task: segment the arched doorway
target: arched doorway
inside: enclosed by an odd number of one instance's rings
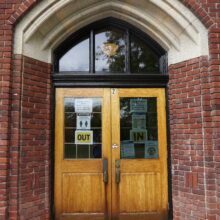
[[[109,18],[92,24],[72,35],[60,46],[55,51],[55,67],[54,80],[56,88],[56,107],[55,156],[55,207],[56,219],[139,219],[168,219],[168,192],[166,128],[165,95],[165,87],[168,78],[166,74],[166,51],[148,36],[125,22],[113,18]]]
[[[14,54],[23,55],[30,58],[52,64],[54,59],[52,55],[56,47],[67,38],[71,33],[75,32],[90,23],[110,16],[121,19],[128,22],[146,33],[162,45],[167,50],[169,65],[208,54],[208,46],[207,30],[193,14],[190,10],[183,6],[178,0],[174,0],[171,5],[169,1],[157,0],[159,1],[148,1],[144,0],[137,3],[135,0],[123,1],[106,1],[102,0],[84,1],[77,0],[75,1],[43,1],[26,15],[15,28],[15,37]],[[91,86],[92,81],[92,87],[114,88],[124,87],[128,88],[147,87],[165,87],[164,82],[163,75],[159,74],[154,76],[148,75],[139,75],[138,80],[135,74],[123,74],[123,77],[119,74],[115,74],[114,78],[109,77],[108,74],[101,75],[95,74],[81,74],[77,76],[69,74],[54,74],[54,85],[58,87],[76,87],[84,88]],[[53,190],[49,187],[45,187],[45,194],[47,198]],[[182,181],[175,183],[173,189],[177,186],[181,185]],[[181,194],[177,200],[174,196],[173,201],[181,201]],[[48,199],[44,202],[49,205],[51,200]],[[49,172],[49,168],[45,166],[45,171]],[[47,144],[47,149],[50,149],[50,144]],[[46,177],[45,184],[49,182]],[[52,71],[47,71],[48,76]],[[173,167],[173,173],[177,169]],[[21,87],[26,84],[23,82]],[[175,74],[171,75],[175,78]],[[48,94],[53,95],[49,91]],[[175,192],[179,193],[179,189]],[[123,85],[121,85],[122,81],[123,78]]]

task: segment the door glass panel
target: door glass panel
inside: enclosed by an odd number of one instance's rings
[[[133,36],[131,38],[131,72],[134,73],[160,73],[159,64],[159,59],[156,55],[144,42],[137,38]]]
[[[86,38],[88,39],[82,41],[69,50],[66,54],[63,55],[59,61],[59,71],[78,71],[89,72],[89,38]]]
[[[102,158],[102,98],[64,98],[64,142],[65,140],[64,147],[64,158],[67,159],[96,158]]]
[[[124,32],[118,29],[114,28],[108,28],[110,29],[105,29],[98,32],[95,36],[95,66],[96,72],[113,72],[111,73],[118,72],[125,72],[125,53],[126,49],[125,44],[125,36]]]
[[[121,159],[132,159],[139,158],[154,159],[158,159],[158,137],[157,114],[157,99],[154,97],[150,98],[120,98],[120,137],[121,143],[120,147],[121,151]]]

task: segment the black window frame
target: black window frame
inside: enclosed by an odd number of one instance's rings
[[[167,53],[157,42],[147,35],[142,31],[136,28],[132,25],[124,21],[118,19],[112,18],[108,18],[95,22],[81,29],[75,33],[71,35],[60,45],[54,50],[53,81],[55,87],[111,87],[109,88],[118,87],[139,87],[137,88],[146,87],[165,87],[169,79],[167,72],[167,59]],[[117,73],[95,72],[95,32],[108,26],[117,28],[126,31],[126,44],[125,73]],[[140,39],[159,57],[160,72],[144,73],[131,73],[130,60],[131,60],[130,53],[130,38],[131,34]],[[89,50],[90,56],[90,68],[89,72],[63,71],[59,71],[59,61],[62,56],[70,49],[82,40],[88,38],[89,36],[90,42],[90,46]]]

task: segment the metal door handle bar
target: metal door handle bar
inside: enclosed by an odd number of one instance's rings
[[[103,181],[106,185],[108,182],[108,160],[107,159],[103,159]]]
[[[116,183],[119,184],[120,182],[120,160],[116,160],[115,162],[116,176]]]

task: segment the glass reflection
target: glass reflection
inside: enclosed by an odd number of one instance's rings
[[[115,28],[110,28],[101,31],[95,35],[95,66],[96,72],[125,72],[125,53],[126,49],[125,44],[125,36],[123,32]]]
[[[156,98],[120,98],[120,139],[121,143],[120,147],[121,153],[121,159],[133,159],[137,158],[156,159],[158,158],[158,138],[157,115],[157,102]]]
[[[159,59],[153,51],[143,42],[139,39],[133,36],[131,38],[131,72],[134,73],[159,73]]]
[[[79,43],[68,51],[59,61],[59,70],[62,71],[83,71],[88,72],[89,70],[89,39],[86,39]]]
[[[64,159],[93,158],[102,158],[102,98],[85,98],[79,97],[81,98],[64,98],[64,126],[65,124],[64,131]],[[88,132],[92,132],[93,141],[89,143],[76,143],[76,140],[75,136],[76,132]],[[89,120],[89,126],[84,126],[80,128],[80,121],[85,119]],[[79,103],[79,99],[84,104],[84,108],[77,107],[77,103]],[[87,107],[88,103],[92,103],[90,107]],[[87,104],[86,103],[87,100]]]

